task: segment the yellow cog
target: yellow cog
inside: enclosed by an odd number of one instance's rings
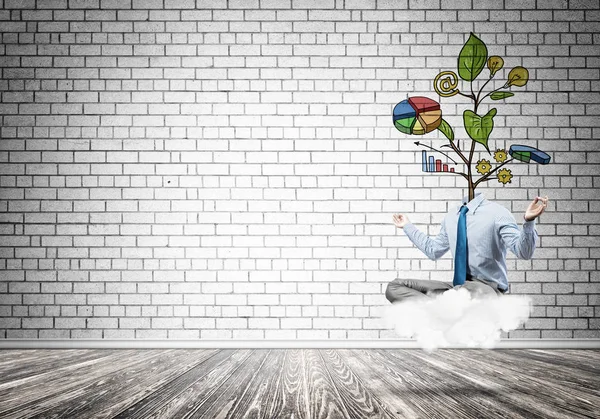
[[[511,171],[510,169],[505,169],[498,170],[498,181],[503,184],[511,183],[512,176]]]
[[[478,172],[479,173],[483,175],[487,173],[491,170],[491,162],[485,159],[482,159],[477,162],[476,168]]]
[[[496,161],[497,162],[502,163],[506,161],[507,159],[507,154],[505,150],[503,149],[497,149],[495,153],[494,154],[494,158]]]

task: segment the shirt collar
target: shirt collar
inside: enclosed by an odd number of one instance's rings
[[[462,205],[466,205],[469,210],[468,212],[473,214],[476,210],[482,203],[485,199],[485,198],[481,192],[477,193],[476,193],[475,197],[469,202],[468,201],[468,196],[464,197],[463,197],[461,206],[458,206],[456,211],[457,213],[458,214]]]

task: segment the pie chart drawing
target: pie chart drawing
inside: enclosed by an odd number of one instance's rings
[[[442,115],[439,103],[426,97],[420,96],[415,96],[402,101],[395,106],[393,112],[393,119],[394,125],[401,133],[416,135],[423,135],[436,129],[440,126],[442,119]]]
[[[531,161],[544,165],[550,163],[550,156],[546,153],[538,149],[529,146],[519,145],[511,145],[509,150],[509,154],[515,159],[527,163]]]

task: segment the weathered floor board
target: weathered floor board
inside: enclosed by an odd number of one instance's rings
[[[0,350],[0,418],[220,418],[227,419],[292,418],[296,419],[437,418],[600,418],[600,350],[508,350],[444,349],[429,353],[418,350],[291,350],[246,349],[170,350]]]

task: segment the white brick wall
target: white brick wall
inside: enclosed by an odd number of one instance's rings
[[[506,187],[490,182],[479,189],[518,215],[535,195],[550,195],[552,202],[538,225],[540,244],[532,261],[509,260],[511,292],[534,296],[534,318],[508,337],[557,338],[600,337],[600,193],[600,148],[597,142],[600,123],[600,8],[598,0],[563,1],[401,0],[396,1],[352,0],[212,0],[0,0],[1,60],[0,223],[0,338],[378,339],[391,336],[379,319],[386,283],[397,277],[451,279],[451,258],[430,262],[390,223],[392,212],[403,212],[429,234],[437,234],[442,215],[466,192],[456,178],[421,174],[419,149],[391,126],[391,108],[408,95],[433,95],[432,80],[439,71],[454,68],[457,54],[471,30],[510,65],[525,65],[532,79],[523,91],[500,107],[490,145],[497,148],[525,138],[553,155],[549,166],[513,165],[514,182]],[[459,128],[463,104],[458,97],[441,99],[445,118]]]

